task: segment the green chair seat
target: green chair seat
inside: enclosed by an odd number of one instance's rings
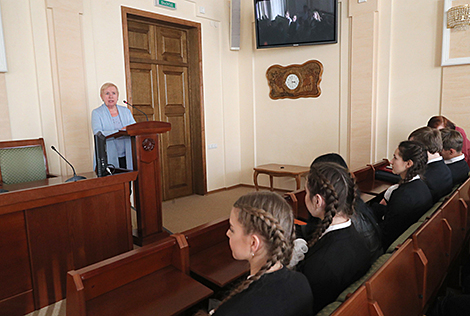
[[[403,233],[390,245],[386,252],[387,253],[393,253],[398,245],[403,244],[416,230],[422,223],[421,222],[417,222],[413,224]]]
[[[442,201],[438,201],[424,214],[423,215],[418,221],[418,222],[423,223],[426,219],[431,217],[434,212],[436,212],[442,204]]]
[[[373,263],[368,271],[365,275],[355,282],[353,283],[340,294],[336,300],[340,302],[344,302],[346,299],[348,294],[352,294],[354,292],[372,275],[392,256],[392,254],[386,253],[381,256]]]
[[[342,303],[343,302],[334,301],[336,302],[331,303],[323,308],[322,310],[315,315],[319,316],[328,316],[332,314]]]

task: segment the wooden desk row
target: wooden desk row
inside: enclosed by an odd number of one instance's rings
[[[137,172],[125,172],[121,174],[101,178],[97,178],[94,173],[83,174],[87,179],[82,181],[65,183],[66,177],[59,177],[13,185],[2,185],[9,191],[0,195],[0,315],[23,315],[63,299],[66,293],[66,279],[67,271],[83,267],[127,251],[132,250],[132,232],[130,216],[129,182],[135,180]]]
[[[233,260],[226,233],[229,226],[228,219],[224,218],[200,226],[182,233],[173,235],[164,240],[118,256],[79,270],[68,272],[67,295],[67,314],[80,316],[91,315],[129,315],[133,313],[141,315],[174,315],[194,305],[208,297],[216,290],[224,287],[248,272],[249,267],[247,262]],[[301,199],[302,203],[297,203],[294,209],[296,217],[305,219],[307,211],[303,202],[305,193],[301,196],[288,193],[286,198]],[[361,182],[374,181],[372,172],[367,171],[368,177],[362,177]],[[189,288],[193,291],[193,295],[188,295]],[[165,288],[171,283],[171,291]],[[162,264],[155,265],[154,261]]]
[[[157,242],[76,271],[69,271],[67,283],[67,315],[75,316],[104,315],[175,315],[184,311],[212,295],[213,291],[225,286],[248,272],[249,267],[247,261],[236,261],[232,256],[225,233],[229,226],[227,218],[205,224],[182,233],[172,235],[162,241]],[[208,287],[198,282],[192,276],[203,281]]]
[[[367,203],[388,189],[392,183],[375,179],[375,172],[378,168],[389,165],[389,161],[385,159],[377,163],[368,165],[353,172],[356,183],[361,193],[361,198]],[[286,193],[284,196],[286,200],[292,207],[295,217],[299,219],[306,220],[308,219],[308,211],[305,205],[305,197],[306,193],[304,188],[296,191]]]

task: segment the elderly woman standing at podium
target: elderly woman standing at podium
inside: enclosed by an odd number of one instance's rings
[[[99,107],[92,111],[92,123],[93,135],[100,131],[106,136],[107,136],[124,129],[128,126],[136,122],[132,115],[131,111],[126,107],[118,105],[117,104],[119,93],[117,86],[112,83],[104,83],[100,90],[100,96],[104,103]],[[132,154],[131,139],[128,137],[121,137],[117,138],[108,138],[106,142],[107,150],[108,163],[120,168],[129,169],[133,170],[132,159]],[[96,163],[94,159],[94,169]]]

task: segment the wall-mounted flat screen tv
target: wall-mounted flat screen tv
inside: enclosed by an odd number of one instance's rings
[[[255,8],[255,22],[256,28],[257,48],[264,48],[286,46],[292,46],[337,43],[337,0],[254,0]]]

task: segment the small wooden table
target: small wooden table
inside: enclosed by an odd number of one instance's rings
[[[300,189],[301,180],[301,176],[305,175],[309,172],[310,168],[306,167],[293,165],[275,164],[267,164],[265,165],[261,165],[254,168],[254,173],[253,178],[256,191],[260,190],[259,189],[257,178],[259,174],[268,174],[270,178],[270,190],[273,191],[273,177],[294,177],[296,180],[296,190]]]

